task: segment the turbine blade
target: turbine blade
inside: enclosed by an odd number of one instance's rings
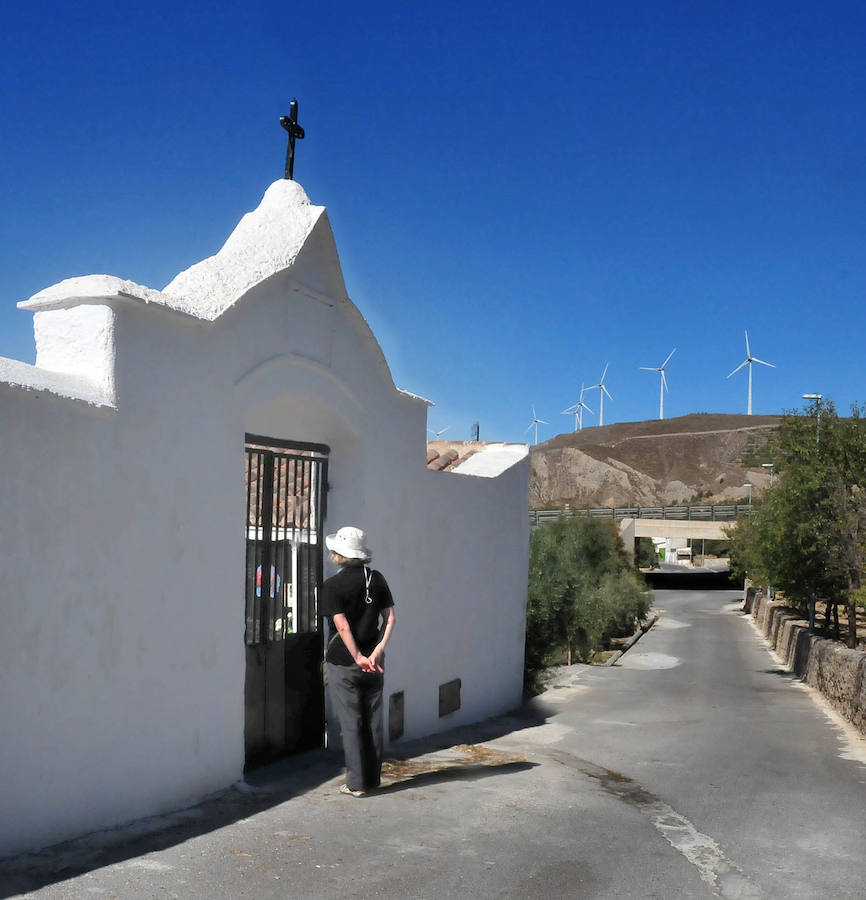
[[[608,390],[604,385],[600,386],[603,392],[612,400],[612,396]]]
[[[666,379],[665,373],[663,367],[660,371],[662,384],[664,390],[669,390]]]
[[[656,367],[645,367],[641,366],[639,370],[654,371],[661,371]]]
[[[747,353],[747,358],[751,358],[750,348],[747,329],[744,333],[745,333],[745,341]]]
[[[600,384],[603,384],[605,377],[609,367],[609,363],[606,363],[604,369],[603,373],[600,380]]]
[[[664,362],[661,367],[663,369],[667,364],[670,360],[676,351],[677,348],[674,348],[670,353]]]
[[[771,367],[775,367],[775,365],[759,359],[757,358],[752,358],[752,361],[755,362]]]
[[[546,420],[542,420],[538,419],[536,421],[537,424],[549,424]]]
[[[584,402],[582,405],[583,410],[584,409],[585,409],[592,414],[594,414],[594,413]]]
[[[748,359],[744,361],[730,373],[727,377],[729,378],[749,363]]]

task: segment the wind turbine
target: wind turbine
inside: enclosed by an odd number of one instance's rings
[[[612,400],[612,396],[609,392],[604,384],[604,380],[609,366],[609,362],[605,367],[599,383],[590,387],[589,390],[599,389],[600,393],[600,403],[599,426],[604,426],[604,395],[606,394]]]
[[[587,410],[592,414],[593,412],[584,401],[583,397],[586,389],[582,383],[579,401],[575,404],[562,411],[562,414],[571,415],[572,413],[575,417],[575,424],[574,431],[582,430],[583,409]]]
[[[533,418],[526,431],[531,430],[534,425],[535,433],[535,438],[534,443],[537,444],[538,440],[538,424],[549,424],[544,420],[542,420],[537,417],[536,411],[534,405],[532,407],[532,412]]]
[[[441,435],[446,431],[449,430],[450,426],[447,426],[437,431],[428,428],[427,431],[432,435],[434,440],[439,440]]]
[[[676,348],[674,348],[660,367],[640,367],[641,370],[654,371],[660,373],[660,405],[659,420],[664,419],[664,391],[668,390],[665,372],[665,368],[668,363],[676,351]]]
[[[745,366],[748,365],[748,397],[747,414],[752,416],[752,364],[756,362],[769,367],[775,367],[774,364],[769,363],[752,356],[750,350],[748,334],[745,330],[746,355],[746,359],[727,376],[729,378]]]

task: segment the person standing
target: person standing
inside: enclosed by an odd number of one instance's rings
[[[357,527],[346,526],[326,537],[326,545],[340,571],[322,584],[319,612],[329,619],[335,632],[329,640],[325,656],[329,697],[341,729],[346,767],[346,783],[339,789],[344,793],[361,796],[380,785],[383,744],[383,694],[385,650],[395,624],[394,603],[384,575],[368,566],[371,559],[364,532]]]

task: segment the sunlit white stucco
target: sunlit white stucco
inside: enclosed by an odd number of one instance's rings
[[[526,447],[504,447],[478,454],[452,474],[425,469],[427,401],[395,388],[379,345],[347,295],[326,211],[311,204],[298,184],[282,180],[269,188],[259,208],[245,216],[219,253],[178,275],[162,292],[103,274],[65,280],[19,305],[35,314],[36,366],[0,358],[0,547],[0,602],[4,625],[0,632],[0,798],[0,855],[189,803],[240,778],[244,761],[244,433],[330,446],[328,526],[362,525],[397,599],[398,627],[387,659],[386,694],[404,692],[406,739],[507,710],[520,701],[528,547]],[[462,682],[462,709],[442,719],[438,718],[438,685],[457,678]]]

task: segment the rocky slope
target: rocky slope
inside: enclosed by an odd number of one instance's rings
[[[586,428],[579,432],[560,435],[531,449],[530,506],[534,508],[637,506],[669,505],[686,502],[698,495],[707,503],[727,503],[748,498],[748,482],[758,494],[769,482],[769,471],[759,464],[771,458],[767,444],[782,418],[778,416],[694,414],[677,418]]]

